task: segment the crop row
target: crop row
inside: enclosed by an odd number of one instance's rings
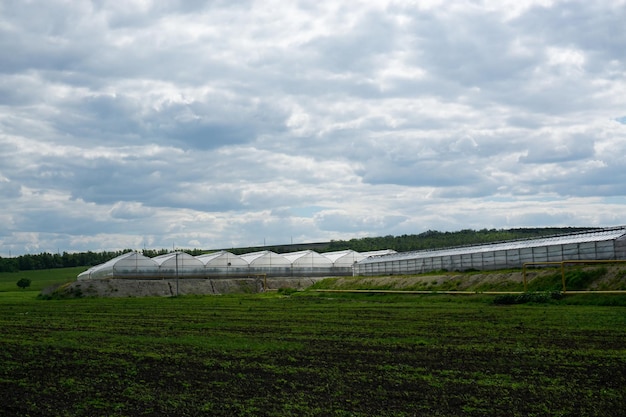
[[[40,300],[25,296],[0,295],[0,394],[5,399],[4,410],[11,415],[61,416],[210,415],[304,416],[501,415],[577,415],[618,416],[626,406],[626,359],[626,310],[622,307],[569,306],[556,304],[495,306],[478,297],[459,301],[444,297],[376,296],[328,296],[304,292],[288,297],[273,295],[108,299]]]

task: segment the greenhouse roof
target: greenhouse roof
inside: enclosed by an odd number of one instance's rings
[[[378,256],[372,256],[359,261],[360,264],[408,259],[417,259],[444,256],[459,255],[475,253],[529,248],[556,245],[560,245],[613,240],[626,235],[626,227],[617,227],[563,235],[552,236],[530,239],[516,240],[486,244],[441,249],[415,251],[396,253]]]
[[[253,252],[241,254],[240,257],[245,260],[249,263],[261,257],[266,256],[271,252],[269,251],[260,251],[256,252]]]
[[[215,252],[207,254],[200,255],[196,256],[196,258],[204,262],[206,262],[216,258],[220,256],[223,256],[225,252],[223,251],[218,251],[220,252]]]
[[[265,251],[254,252],[243,254],[239,256],[250,264],[251,264],[258,260],[262,258],[268,257],[271,259],[277,260],[284,261],[284,263],[290,263],[284,256],[268,250],[263,250]]]
[[[380,250],[364,252],[360,252],[359,254],[364,257],[380,256],[393,254],[398,253],[395,251],[390,249],[386,249],[384,250]]]
[[[359,253],[354,251],[355,250],[340,250],[342,251],[327,252],[320,254],[334,262],[338,259],[342,258],[342,257],[350,255],[359,257]]]
[[[140,262],[144,266],[158,266],[156,262],[152,259],[145,256],[137,252],[127,252],[112,259],[102,264],[89,268],[92,272],[109,268],[113,268],[117,265],[126,265],[134,263],[138,266]]]
[[[293,264],[300,264],[304,262],[313,262],[316,264],[321,265],[323,264],[332,265],[333,262],[328,258],[319,253],[312,250],[305,250],[303,251],[287,253],[282,254],[287,260]]]
[[[195,261],[201,264],[200,260],[184,252],[174,252],[166,254],[160,255],[152,258],[157,264],[162,265],[167,263],[173,259],[175,261],[183,261],[183,258],[187,262],[191,262]]]
[[[313,252],[312,250],[304,250],[302,251],[301,251],[285,253],[281,254],[290,261],[293,262],[293,261],[313,253],[317,254],[317,252]]]
[[[222,251],[215,252],[196,256],[196,258],[206,264],[214,260],[215,259],[222,257],[226,257],[230,259],[242,259],[241,257],[230,252],[222,250]]]

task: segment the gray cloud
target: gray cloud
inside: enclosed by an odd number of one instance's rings
[[[0,256],[38,250],[96,250],[146,246],[156,247],[187,246],[217,247],[322,240],[464,228],[624,224],[623,201],[626,167],[626,105],[624,8],[622,2],[506,2],[480,5],[458,2],[416,4],[400,1],[340,3],[326,1],[297,3],[241,1],[87,2],[3,2],[0,8],[0,191],[3,201],[0,234]]]
[[[594,138],[587,136],[578,134],[574,134],[567,137],[554,137],[554,132],[546,132],[530,139],[532,142],[525,157],[520,158],[520,162],[525,163],[554,163],[580,161],[594,158]]]

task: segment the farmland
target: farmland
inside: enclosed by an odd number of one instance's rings
[[[6,416],[195,416],[199,415],[312,416],[386,416],[517,415],[556,416],[560,415],[621,416],[626,405],[626,308],[618,306],[570,305],[564,300],[538,304],[495,306],[487,296],[338,295],[312,292],[160,298],[85,298],[62,300],[37,300],[38,291],[19,290],[13,281],[14,290],[0,292],[0,391]]]

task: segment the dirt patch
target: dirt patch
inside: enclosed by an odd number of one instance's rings
[[[169,297],[179,295],[190,295],[242,293],[256,293],[284,288],[303,289],[324,278],[249,278],[227,279],[148,279],[141,280],[133,279],[115,279],[85,280],[77,281],[59,286],[52,286],[42,291],[42,296],[47,297],[146,297]]]

